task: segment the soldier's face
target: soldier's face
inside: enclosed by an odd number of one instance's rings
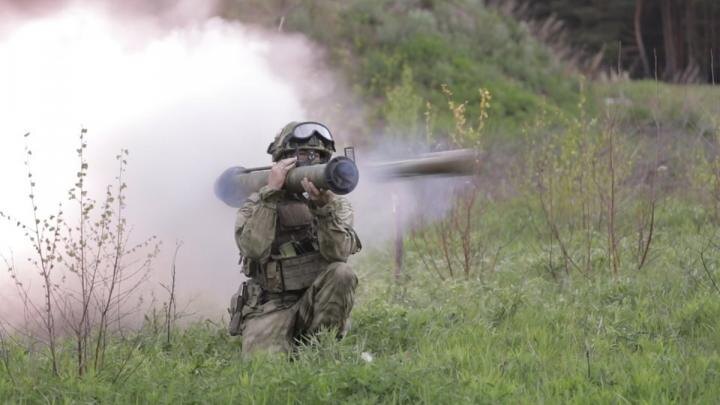
[[[297,151],[297,166],[304,166],[317,164],[322,163],[322,158],[321,154],[314,150],[310,149],[301,149]]]

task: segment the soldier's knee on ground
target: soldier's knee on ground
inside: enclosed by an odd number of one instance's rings
[[[346,263],[340,262],[335,262],[329,265],[329,276],[333,283],[344,287],[354,289],[358,283],[357,277],[353,270],[351,266]]]

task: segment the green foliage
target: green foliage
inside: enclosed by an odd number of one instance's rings
[[[419,131],[419,122],[421,110],[423,102],[422,98],[416,94],[413,84],[413,77],[412,70],[408,67],[404,67],[400,84],[393,88],[387,92],[387,110],[385,113],[388,131],[394,137],[407,140],[408,137],[415,136]]]
[[[109,343],[104,370],[79,378],[72,375],[52,376],[46,355],[12,343],[5,347],[14,381],[0,368],[0,397],[10,402],[195,403],[460,403],[609,402],[618,401],[664,403],[711,402],[720,394],[720,357],[716,349],[720,343],[720,302],[707,274],[699,267],[695,251],[676,248],[695,244],[695,239],[665,238],[661,255],[654,264],[653,271],[610,280],[600,277],[589,280],[573,275],[567,284],[558,284],[525,265],[544,253],[534,250],[528,237],[511,244],[508,258],[499,264],[498,270],[480,280],[440,282],[430,274],[419,271],[418,262],[408,264],[412,276],[401,299],[386,282],[390,278],[375,262],[386,253],[374,253],[355,265],[368,288],[360,292],[350,335],[339,343],[328,332],[301,348],[292,359],[260,356],[249,360],[240,357],[240,342],[226,335],[224,328],[212,322],[199,322],[175,334],[172,348],[166,347],[163,333],[154,333],[151,327]],[[668,215],[679,228],[688,224],[684,205]],[[719,277],[720,257],[707,258],[711,276]],[[373,361],[363,360],[363,353],[372,353]],[[685,269],[673,263],[686,263]]]
[[[482,99],[477,90],[484,87],[493,94],[495,112],[487,123],[492,132],[507,136],[517,131],[519,122],[534,117],[545,103],[561,109],[572,109],[577,100],[578,78],[564,73],[547,48],[533,39],[522,25],[478,0],[465,0],[450,2],[410,0],[357,0],[341,2],[299,0],[288,4],[278,2],[273,6],[256,7],[258,1],[226,2],[224,15],[244,21],[276,27],[282,19],[284,30],[304,33],[328,49],[330,62],[343,71],[358,93],[370,107],[370,118],[375,126],[398,125],[396,111],[388,114],[388,109],[398,108],[398,97],[410,93],[407,107],[414,107],[418,97],[434,106],[444,105],[445,101],[440,89],[442,85],[450,86],[459,102],[467,102],[468,119],[476,119]],[[439,132],[447,134],[454,125],[452,116],[446,111],[438,114],[436,124]],[[410,118],[403,118],[411,127],[405,129],[419,132]]]

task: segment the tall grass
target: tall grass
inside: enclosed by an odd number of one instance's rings
[[[480,280],[442,282],[427,273],[413,271],[401,298],[392,292],[393,275],[378,263],[389,265],[380,251],[356,263],[362,281],[350,336],[341,342],[324,333],[290,360],[280,357],[259,357],[245,361],[240,355],[240,342],[228,337],[222,325],[206,321],[175,332],[172,350],[165,345],[165,332],[144,328],[125,338],[110,341],[103,371],[80,378],[52,376],[48,358],[12,344],[6,349],[14,381],[6,374],[0,374],[0,396],[18,402],[60,402],[97,401],[105,403],[236,402],[266,404],[281,402],[318,403],[389,403],[596,402],[709,403],[719,396],[720,368],[719,342],[720,296],[693,257],[695,252],[682,248],[698,242],[695,238],[679,240],[662,233],[658,241],[666,255],[654,262],[651,273],[623,275],[616,279],[601,277],[590,281],[572,274],[567,284],[559,284],[542,270],[543,252],[533,250],[531,240],[523,238],[511,246],[495,272]],[[687,212],[682,204],[667,204],[662,216],[676,222],[678,229],[688,225]],[[72,357],[60,356],[60,368],[73,364]],[[716,257],[709,263],[709,272],[718,277]],[[409,269],[417,270],[418,261],[412,255],[408,260]],[[498,205],[491,217],[510,214]]]

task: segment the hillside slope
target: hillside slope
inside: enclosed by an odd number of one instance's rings
[[[566,72],[547,47],[532,38],[524,25],[492,8],[485,6],[483,0],[435,1],[428,0],[314,1],[251,0],[247,1],[225,0],[222,13],[225,17],[268,28],[303,33],[327,50],[330,65],[340,70],[356,92],[369,107],[369,119],[374,129],[383,128],[393,118],[388,107],[389,94],[398,89],[406,102],[403,120],[411,126],[422,120],[428,102],[439,112],[436,124],[440,133],[453,126],[452,114],[441,109],[447,103],[440,86],[447,85],[457,101],[467,101],[466,111],[470,120],[477,118],[482,97],[478,89],[488,89],[492,95],[492,113],[487,124],[491,132],[518,131],[518,123],[527,121],[544,109],[573,110],[578,102],[579,77]]]

